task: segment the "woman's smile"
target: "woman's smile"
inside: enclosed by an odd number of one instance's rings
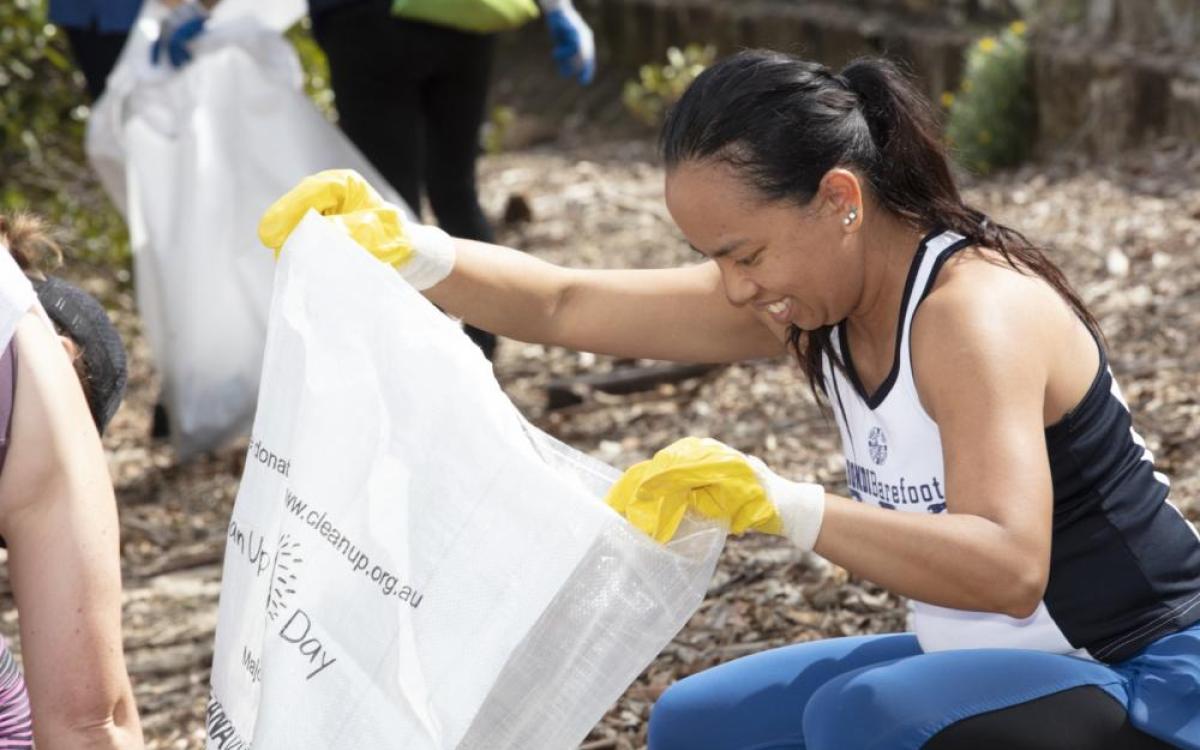
[[[774,321],[781,324],[786,324],[791,316],[792,308],[791,302],[785,298],[770,303],[757,305],[758,308],[767,312]]]

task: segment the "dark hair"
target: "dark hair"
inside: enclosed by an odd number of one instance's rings
[[[702,72],[666,116],[659,145],[668,170],[688,161],[710,161],[728,164],[768,201],[791,201],[804,206],[814,197],[825,174],[835,167],[853,168],[865,180],[880,206],[919,229],[946,229],[962,235],[975,245],[996,250],[1015,269],[1042,277],[1063,297],[1094,334],[1100,335],[1098,324],[1056,265],[1021,233],[991,220],[981,211],[964,203],[952,174],[936,117],[927,99],[891,61],[874,58],[856,59],[835,76],[826,66],[772,51],[743,51]],[[826,353],[838,367],[843,365],[832,350],[830,325],[807,333],[792,325],[788,340],[815,392],[824,393],[821,360]]]

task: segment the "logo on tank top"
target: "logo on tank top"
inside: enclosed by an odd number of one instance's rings
[[[873,462],[877,465],[881,465],[886,461],[888,454],[888,448],[885,434],[881,428],[877,426],[871,429],[868,438],[868,444],[869,454]]]

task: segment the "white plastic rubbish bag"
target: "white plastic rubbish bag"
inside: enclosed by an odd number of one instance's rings
[[[216,23],[197,43],[194,61],[179,71],[150,64],[149,46],[157,29],[153,19],[141,19],[90,121],[88,155],[115,201],[126,213],[134,256],[136,298],[163,386],[163,398],[181,460],[247,431],[253,418],[273,271],[271,257],[256,240],[256,225],[265,208],[305,176],[328,167],[360,169],[397,206],[402,202],[336,128],[322,117],[301,91],[301,71],[293,49],[277,32],[244,17],[222,24]]]
[[[723,529],[697,524],[664,548],[631,526],[601,501],[618,472],[557,442],[526,423],[501,391],[481,353],[451,320],[322,217],[311,212],[291,236],[277,270],[259,405],[238,498],[229,524],[207,724],[209,750],[446,749],[573,748],[699,606],[724,539]]]
[[[230,19],[249,15],[255,17],[268,27],[283,31],[302,18],[307,13],[306,0],[221,0],[212,11],[212,19],[218,23]]]

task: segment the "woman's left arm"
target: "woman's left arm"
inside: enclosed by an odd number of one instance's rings
[[[1039,281],[1003,270],[997,284],[946,286],[925,299],[913,327],[912,359],[922,403],[939,428],[943,452],[947,512],[935,515],[879,509],[843,498],[829,497],[815,550],[832,561],[899,594],[941,606],[1026,617],[1034,611],[1043,597],[1049,574],[1053,495],[1044,431],[1045,398],[1055,346],[1060,346],[1067,313],[1061,301]],[[1002,269],[984,270],[991,275]]]
[[[10,446],[0,479],[0,530],[9,546],[8,566],[19,616],[22,650],[38,748],[60,748],[135,749],[144,745],[124,658],[121,631],[121,589],[116,505],[105,457],[78,380],[58,338],[32,313],[25,315],[17,330],[17,372]]]

